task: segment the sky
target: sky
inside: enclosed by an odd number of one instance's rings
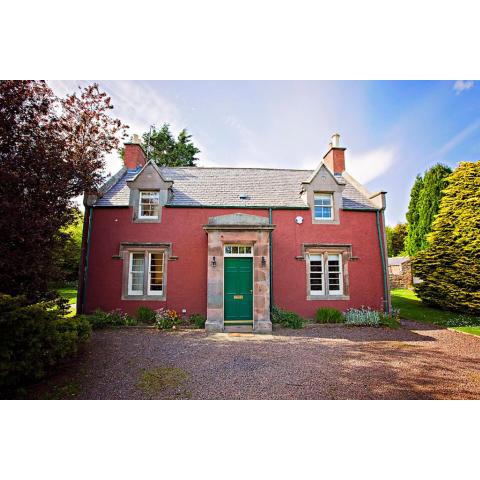
[[[315,169],[327,151],[331,135],[339,132],[341,146],[346,147],[346,170],[372,192],[387,191],[386,221],[390,226],[404,221],[411,187],[416,176],[438,162],[454,167],[461,161],[475,161],[480,159],[480,82],[458,80],[454,81],[99,81],[100,87],[111,96],[114,107],[112,114],[129,126],[129,134],[146,132],[151,125],[170,124],[175,135],[185,127],[192,136],[195,145],[201,149],[199,166],[216,166]],[[55,93],[62,96],[92,81],[48,81]],[[116,173],[122,165],[117,153],[107,157],[106,174]]]

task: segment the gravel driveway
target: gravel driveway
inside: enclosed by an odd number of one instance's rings
[[[45,383],[34,388],[31,396],[38,398],[125,399],[157,398],[162,399],[436,399],[480,399],[480,338],[410,321],[403,321],[401,329],[312,325],[300,330],[276,328],[273,335],[223,334],[208,335],[201,331],[159,332],[155,330],[133,328],[95,332],[89,344],[77,359]]]

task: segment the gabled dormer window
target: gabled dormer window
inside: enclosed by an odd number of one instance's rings
[[[329,193],[314,193],[314,216],[315,220],[333,220],[333,194]]]
[[[159,191],[151,191],[141,190],[139,197],[139,219],[150,219],[154,220],[159,218],[159,206],[160,202],[159,195]]]

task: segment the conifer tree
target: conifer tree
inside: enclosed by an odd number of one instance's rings
[[[445,186],[445,179],[451,173],[451,169],[447,166],[438,164],[426,171],[422,179],[418,174],[411,191],[411,196],[407,214],[408,232],[405,244],[405,248],[407,253],[412,256],[427,247],[427,235],[430,233],[433,220],[438,212],[440,202]]]
[[[414,255],[419,248],[420,242],[418,234],[418,224],[419,220],[418,203],[420,194],[423,187],[423,178],[418,174],[410,193],[410,200],[406,216],[407,222],[407,235],[405,241],[405,250],[408,255]]]
[[[423,177],[423,187],[420,192],[417,205],[418,215],[418,222],[416,227],[418,242],[419,240],[418,250],[424,250],[427,246],[427,236],[431,230],[433,221],[438,212],[441,199],[443,195],[443,191],[446,185],[446,178],[453,172],[449,167],[441,164],[437,164],[428,170]]]
[[[424,302],[447,309],[478,314],[480,313],[480,161],[475,162],[463,162],[446,180],[447,185],[440,203],[439,212],[434,221],[427,248],[419,253],[413,262],[415,274],[424,281],[415,286],[415,291]]]

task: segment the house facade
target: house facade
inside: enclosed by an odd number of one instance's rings
[[[340,147],[339,136],[335,134],[327,152],[315,170],[245,168],[161,167],[147,160],[137,139],[125,144],[124,167],[105,184],[98,196],[87,196],[78,303],[79,310],[87,313],[99,308],[107,311],[118,308],[133,315],[140,306],[175,309],[180,315],[203,314],[207,319],[207,331],[224,331],[228,326],[247,325],[258,333],[271,331],[270,311],[273,304],[311,319],[319,307],[333,307],[343,311],[349,308],[367,306],[376,309],[389,309],[389,300],[384,227],[385,191],[371,195],[345,171],[345,148]]]

